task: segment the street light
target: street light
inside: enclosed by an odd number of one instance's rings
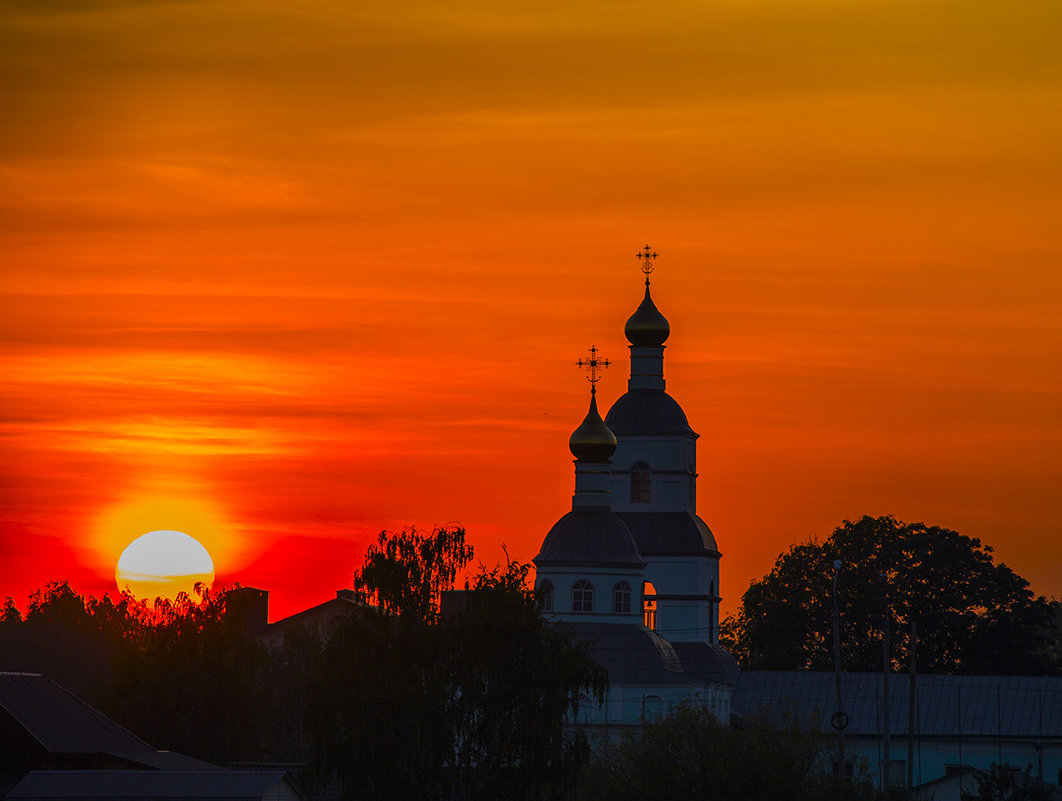
[[[833,640],[834,664],[836,683],[836,710],[831,719],[831,724],[837,733],[838,763],[838,774],[841,779],[847,779],[847,769],[843,733],[848,724],[849,719],[843,708],[842,681],[840,650],[839,612],[837,597],[837,580],[842,564],[838,558],[833,564],[834,569],[832,598],[833,604]],[[838,782],[838,798],[841,794],[841,783]]]

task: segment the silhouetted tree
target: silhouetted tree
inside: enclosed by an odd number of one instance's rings
[[[369,545],[362,567],[355,573],[353,584],[362,599],[403,617],[432,622],[437,621],[441,592],[453,586],[457,575],[473,558],[473,548],[465,543],[465,530],[459,527],[436,527],[429,535],[412,528],[399,532],[382,531],[376,543]]]
[[[271,692],[269,660],[265,647],[251,639],[241,625],[230,624],[225,615],[226,591],[214,593],[198,584],[199,598],[194,601],[183,595],[174,603],[156,603],[154,624],[141,630],[118,664],[104,711],[158,748],[173,750],[220,764],[236,761],[283,757],[272,753],[277,730],[273,717],[276,705]]]
[[[844,522],[826,541],[793,546],[779,557],[771,573],[748,587],[737,615],[724,621],[723,638],[744,669],[830,669],[832,665],[832,585],[835,559],[842,561],[836,589],[842,630],[842,653],[845,670],[881,670],[884,621],[890,625],[891,657],[898,667],[906,658],[910,620],[918,620],[918,669],[935,673],[1038,674],[1058,671],[1060,666],[1051,648],[1055,613],[1050,603],[1032,593],[1027,582],[1005,565],[994,563],[991,548],[974,539],[944,528],[902,523],[889,516]]]
[[[973,792],[963,790],[961,794],[962,801],[1049,801],[1056,797],[1052,788],[1031,774],[1031,764],[1022,772],[1008,766],[992,764],[988,773],[976,775],[977,789]]]
[[[618,743],[601,742],[581,784],[581,801],[642,801],[647,798],[665,798],[671,801],[774,801],[818,801],[825,798],[872,799],[877,795],[864,776],[838,785],[831,772],[830,745],[826,736],[795,724],[783,731],[759,725],[739,729],[716,721],[708,709],[693,702],[676,706],[665,718],[647,724],[643,732],[627,734]]]
[[[345,798],[446,799],[536,799],[553,797],[577,769],[581,753],[564,730],[565,714],[576,706],[581,692],[602,693],[606,675],[586,653],[545,622],[526,584],[528,566],[510,564],[505,570],[483,571],[472,581],[466,610],[433,625],[415,614],[398,616],[379,609],[344,620],[330,638],[312,685],[307,726],[313,755],[312,772],[318,789],[335,780]]]

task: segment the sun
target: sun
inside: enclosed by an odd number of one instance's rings
[[[200,581],[209,587],[215,577],[213,561],[205,548],[196,540],[183,532],[171,530],[155,530],[140,536],[125,548],[118,561],[115,571],[115,578],[119,591],[128,590],[138,599],[150,602],[157,597],[175,600],[179,593],[184,592],[194,599],[194,585]]]

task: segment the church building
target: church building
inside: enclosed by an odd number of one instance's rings
[[[652,301],[649,278],[656,255],[647,247],[639,254],[645,279],[645,297],[624,326],[631,353],[628,389],[602,419],[597,407],[596,384],[608,363],[594,347],[577,365],[588,368],[591,390],[589,411],[568,442],[575,459],[575,490],[571,509],[548,532],[535,561],[538,588],[546,614],[590,644],[594,658],[609,671],[610,691],[604,706],[590,706],[579,714],[592,727],[636,725],[679,702],[696,700],[709,706],[720,720],[729,720],[730,678],[738,671],[734,659],[718,644],[719,550],[711,530],[696,513],[696,435],[680,405],[665,390],[664,349],[671,327]]]

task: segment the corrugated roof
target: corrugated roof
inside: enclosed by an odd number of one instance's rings
[[[921,736],[1005,737],[1009,736],[1062,738],[1062,677],[950,676],[918,675],[915,691],[915,733]],[[749,671],[733,675],[732,711],[749,719],[764,718],[777,725],[792,720],[831,732],[830,719],[837,708],[835,674],[828,672],[774,671]],[[842,680],[843,708],[850,718],[846,733],[856,735],[878,735],[884,730],[883,677],[877,673],[844,673]],[[907,734],[910,677],[902,674],[889,674],[889,731],[896,736]]]
[[[92,799],[121,799],[127,801],[166,799],[173,801],[187,799],[195,801],[261,799],[285,779],[283,771],[31,771],[5,797],[25,801],[33,799],[77,799],[81,801]],[[286,796],[295,797],[294,790],[288,786]]]

